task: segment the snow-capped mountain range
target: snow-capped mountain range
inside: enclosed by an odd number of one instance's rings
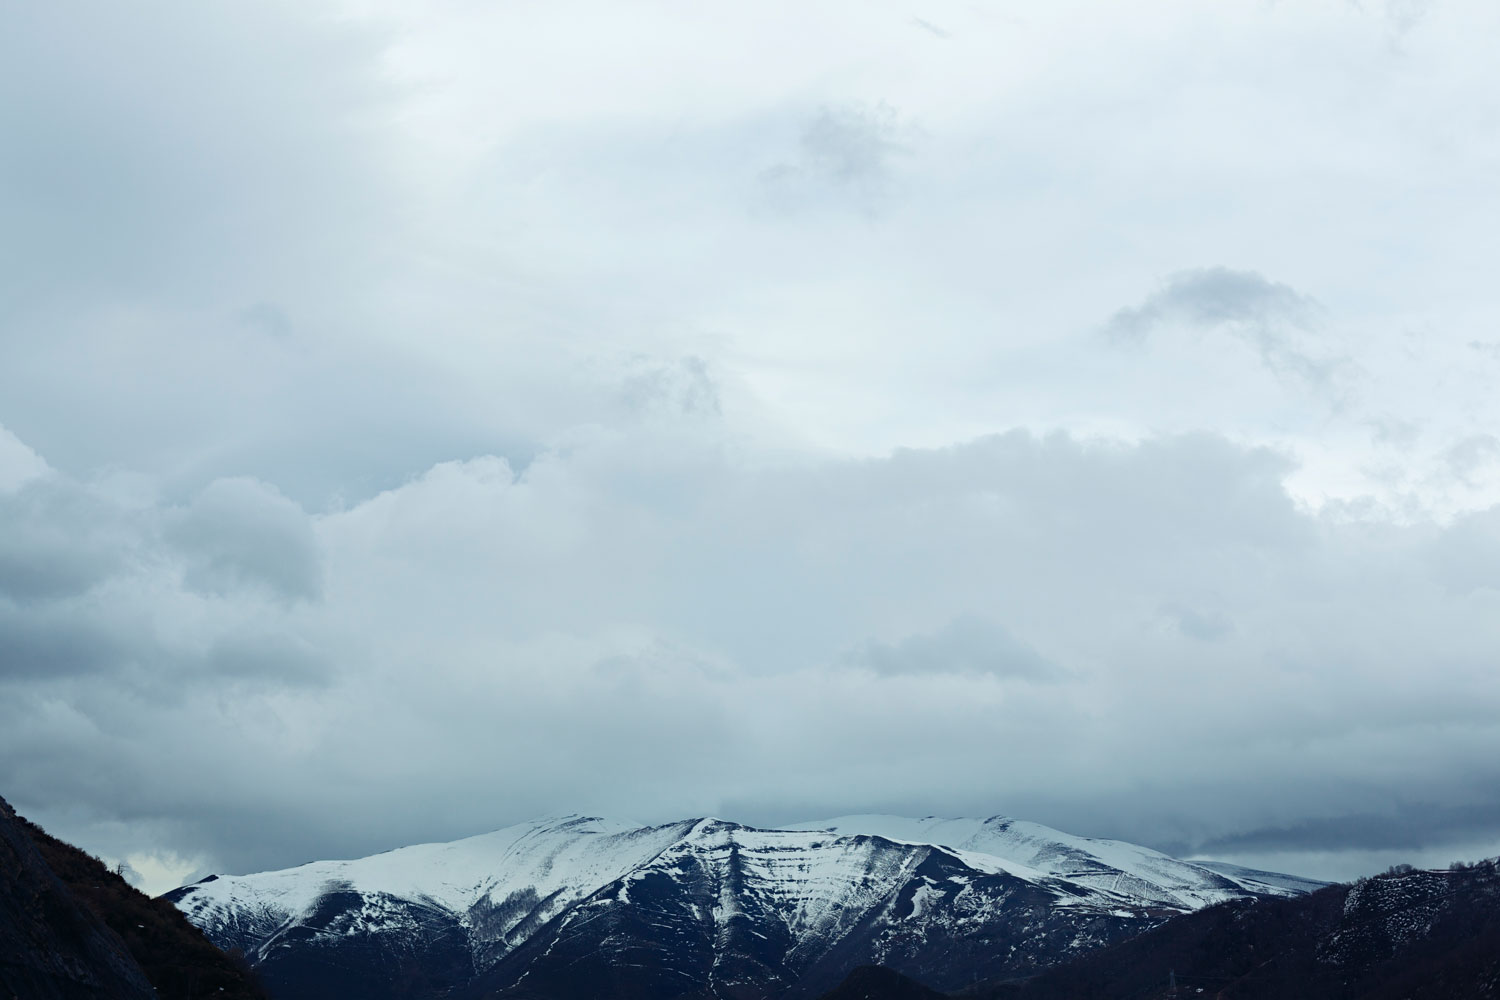
[[[1184,862],[1130,843],[1075,837],[1040,825],[1002,818],[946,820],[854,815],[767,831],[709,818],[648,827],[592,817],[570,816],[528,823],[450,843],[413,846],[357,860],[318,862],[283,871],[209,878],[168,895],[220,947],[242,949],[281,1000],[343,995],[404,1000],[437,996],[571,998],[758,997],[816,995],[858,964],[882,963],[946,989],[998,975],[1025,973],[1147,929],[1175,914],[1236,897],[1298,895],[1322,883],[1215,863]]]

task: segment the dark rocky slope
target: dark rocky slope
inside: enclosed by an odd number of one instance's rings
[[[156,994],[121,939],[87,907],[80,903],[47,864],[25,825],[6,802],[0,798],[0,997],[36,1000],[148,1000]]]
[[[1229,1000],[1459,1000],[1500,997],[1500,874],[1496,860],[1446,871],[1396,870],[1349,885],[1333,885],[1301,898],[1230,901],[1175,918],[1135,938],[1086,955],[1022,981],[988,983],[952,994],[967,1000],[1156,1000],[1169,997],[1225,998]],[[906,984],[872,982],[873,987],[857,991],[860,1000],[907,1000]]]
[[[141,893],[97,859],[49,835],[17,814],[0,798],[0,1000],[133,1000],[160,996],[163,1000],[208,996],[223,1000],[265,1000],[266,995],[244,962],[220,951],[170,903]]]
[[[1175,973],[1179,995],[1223,996],[1239,1000],[1440,1000],[1471,997],[1500,997],[1500,876],[1493,861],[1450,871],[1397,870],[1349,885],[1331,886],[1303,898],[1226,903],[1175,919],[1137,938],[1038,976],[1020,988],[996,987],[987,996],[1038,1000],[1092,1000],[1096,998],[1169,996],[1169,977]]]

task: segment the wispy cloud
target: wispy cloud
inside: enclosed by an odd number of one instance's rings
[[[1320,387],[1327,386],[1339,370],[1349,364],[1346,358],[1317,354],[1307,346],[1321,308],[1315,301],[1287,285],[1270,280],[1255,272],[1216,267],[1177,272],[1139,305],[1119,310],[1106,325],[1107,334],[1117,342],[1143,344],[1162,326],[1178,323],[1200,331],[1227,333],[1252,349],[1266,368],[1277,375]]]

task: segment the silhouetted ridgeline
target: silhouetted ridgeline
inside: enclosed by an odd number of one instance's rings
[[[1080,958],[1023,982],[982,984],[955,995],[973,1000],[1157,1000],[1171,996],[1257,1000],[1453,1000],[1457,998],[1500,998],[1500,874],[1493,860],[1446,871],[1415,871],[1405,867],[1349,885],[1330,886],[1301,898],[1228,902],[1175,918],[1140,936]],[[909,983],[851,982],[828,996],[845,1000],[904,1000],[911,996]]]
[[[265,996],[246,966],[217,949],[170,904],[139,892],[95,858],[54,838],[19,816],[0,798],[0,1000],[134,1000],[212,997],[222,1000],[265,1000]]]

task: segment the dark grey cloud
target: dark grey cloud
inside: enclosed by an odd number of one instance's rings
[[[131,641],[130,632],[140,632],[139,628],[119,622],[103,623],[92,615],[62,608],[17,608],[0,603],[0,676],[5,680],[46,680],[91,675],[130,666],[141,643]]]
[[[23,605],[82,594],[116,573],[129,555],[129,536],[121,537],[120,513],[62,478],[44,477],[25,484],[9,495],[0,492],[0,596]]]
[[[240,586],[260,587],[287,601],[316,599],[321,594],[322,574],[318,546],[309,518],[297,505],[266,484],[247,478],[215,480],[187,507],[168,519],[164,537],[186,557],[184,581],[190,590],[222,595]]]
[[[63,552],[30,541],[10,544],[0,552],[0,593],[21,603],[83,592],[107,574],[110,566],[73,552]]]
[[[267,599],[283,607],[319,597],[322,570],[310,519],[278,492],[252,480],[217,480],[184,508],[112,494],[107,486],[82,484],[62,474],[45,474],[0,495],[0,673],[53,696],[69,679],[88,677],[99,685],[180,704],[185,686],[231,682],[321,683],[331,669],[311,642],[282,620],[267,628],[258,604]],[[203,597],[225,606],[206,606]]]
[[[1321,309],[1315,301],[1285,284],[1273,281],[1256,272],[1214,267],[1177,272],[1139,305],[1119,310],[1106,325],[1107,334],[1118,342],[1143,343],[1163,324],[1179,323],[1201,330],[1221,330],[1248,345],[1271,372],[1315,385],[1325,385],[1347,361],[1312,351],[1304,344]]]
[[[1400,803],[1382,811],[1305,820],[1289,825],[1251,830],[1185,847],[1205,854],[1242,851],[1289,851],[1326,850],[1331,846],[1359,850],[1419,850],[1446,843],[1463,843],[1493,839],[1500,828],[1500,796],[1492,795],[1475,802],[1457,805],[1418,800]],[[1500,774],[1492,773],[1476,780],[1489,780],[1500,786]]]

